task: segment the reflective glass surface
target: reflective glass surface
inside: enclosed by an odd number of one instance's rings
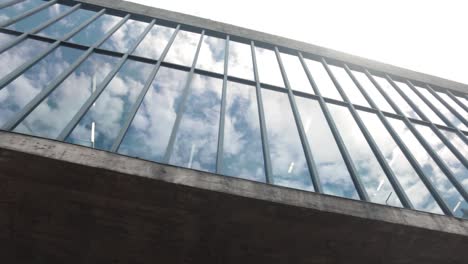
[[[146,63],[131,60],[127,60],[105,89],[78,124],[73,131],[67,140],[69,142],[89,146],[90,144],[84,141],[76,141],[82,139],[93,138],[92,145],[97,148],[107,150],[111,147],[123,124],[128,115],[129,111],[136,99],[148,77],[153,65]]]
[[[197,68],[203,69],[209,71],[216,72],[222,74],[224,73],[224,64],[225,50],[226,40],[224,39],[208,36],[204,36],[199,55],[197,62]]]
[[[129,19],[103,43],[100,47],[106,49],[117,51],[125,53],[126,52],[135,45],[140,36],[148,25],[147,23]]]
[[[18,129],[27,127],[31,134],[52,138],[56,138],[75,114],[96,89],[111,70],[118,60],[116,57],[112,57],[95,53],[89,57],[69,76],[21,123]],[[90,137],[77,139],[84,143],[90,141]],[[22,132],[29,133],[23,129]]]
[[[251,80],[255,79],[254,78],[253,66],[252,62],[251,47],[245,44],[233,41],[229,41],[229,50],[228,71],[228,75]]]
[[[226,106],[224,132],[223,153],[222,152],[223,163],[221,173],[227,175],[265,182],[265,176],[263,154],[257,103],[256,92],[255,87],[232,82],[228,82],[226,94]]]
[[[346,94],[351,102],[351,103],[360,105],[370,107],[367,101],[364,96],[343,67],[339,67],[331,65],[330,64],[330,69]]]
[[[27,32],[42,24],[52,18],[56,17],[71,8],[69,6],[58,4],[54,4],[38,12],[11,25],[7,28],[19,31]]]
[[[0,10],[0,22],[5,22],[9,19],[14,18],[38,6],[44,3],[44,1],[40,0],[25,0],[27,1],[20,2],[11,6],[1,9]]]
[[[384,126],[380,119],[375,114],[364,112],[359,112],[359,114],[385,158],[392,170],[395,176],[402,187],[408,198],[413,205],[415,209],[435,213],[442,214],[442,211],[428,190],[406,158],[403,153]]]
[[[298,57],[288,54],[282,53],[280,54],[291,88],[291,89],[311,94],[315,94],[312,88],[308,78],[302,65]]]
[[[219,120],[222,80],[195,74],[191,83],[190,93],[185,105],[185,109],[182,113],[180,125],[177,132],[173,151],[169,163],[178,166],[197,169],[212,172],[216,172],[216,159],[218,140]]]
[[[326,70],[323,66],[321,62],[305,59],[306,63],[309,70],[316,84],[322,95],[322,96],[327,97],[339,100],[343,101],[339,93],[331,79]]]
[[[395,113],[393,109],[383,96],[378,90],[367,76],[362,72],[351,70],[352,73],[362,87],[377,106],[380,110],[392,113]]]
[[[328,194],[355,199],[359,199],[350,175],[346,166],[326,120],[323,114],[319,104],[316,100],[308,99],[297,96],[295,98],[307,138],[314,160],[324,192]]]
[[[468,112],[467,112],[447,94],[442,92],[435,92],[446,102],[456,111],[462,116],[466,118],[464,119],[468,119]]]
[[[282,77],[278,62],[274,51],[267,49],[255,47],[255,51],[257,66],[259,77],[260,82],[263,83],[277,86],[284,87],[284,83]]]
[[[311,180],[304,153],[288,98],[288,94],[273,91],[266,89],[262,89],[263,102],[270,155],[274,184],[306,190],[313,190],[313,186]]]
[[[140,56],[158,60],[175,30],[176,29],[163,26],[155,25],[148,33],[141,43],[137,47],[133,54]]]
[[[136,114],[130,127],[123,140],[118,152],[124,154],[154,161],[162,161],[165,154],[171,133],[176,117],[188,73],[183,71],[162,67],[157,74],[148,91],[145,96],[143,101]]]
[[[89,46],[94,44],[103,39],[106,33],[116,25],[122,18],[120,17],[104,14],[98,18],[84,28],[78,33],[69,40],[71,42]]]
[[[338,129],[341,133],[345,145],[349,152],[357,173],[360,178],[362,183],[368,194],[370,200],[375,203],[386,204],[394,206],[401,206],[400,202],[387,177],[373,153],[365,138],[350,112],[346,107],[328,104],[328,106]]]
[[[186,31],[180,30],[177,34],[176,38],[171,46],[167,55],[164,60],[165,61],[190,67],[192,65],[197,47],[200,40],[200,34],[190,32]]]
[[[60,38],[64,36],[70,32],[83,23],[92,16],[93,16],[95,12],[90,11],[82,9],[78,9],[58,21],[47,27],[37,34],[55,38]]]

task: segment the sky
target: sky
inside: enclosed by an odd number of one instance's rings
[[[468,1],[462,0],[424,0],[397,0],[387,1],[365,0],[342,1],[338,0],[314,1],[297,0],[279,1],[275,0],[263,1],[241,0],[232,1],[200,0],[193,1],[183,0],[158,1],[150,0],[131,0],[133,2],[210,19],[310,43],[405,68],[468,84],[468,75],[465,61],[468,61],[468,37],[467,33],[468,17],[465,13],[468,9]]]

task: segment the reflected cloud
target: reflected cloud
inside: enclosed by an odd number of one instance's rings
[[[82,9],[79,9],[75,11],[49,26],[38,33],[40,35],[56,38],[60,38],[64,36],[80,25],[96,13],[94,12]]]
[[[308,78],[302,65],[298,57],[289,54],[281,53],[280,55],[287,75],[289,83],[290,83],[291,89],[311,94],[315,94],[312,88]]]
[[[200,34],[190,32],[186,31],[180,30],[177,34],[176,38],[171,46],[167,55],[164,59],[164,61],[182,65],[190,67],[192,65],[197,46],[200,39]]]
[[[330,77],[323,66],[321,62],[316,61],[307,59],[305,59],[306,64],[316,84],[322,95],[322,96],[342,101],[342,99]]]
[[[70,9],[70,7],[65,5],[58,4],[54,4],[32,15],[20,20],[12,25],[8,26],[9,29],[11,29],[24,32],[28,32],[40,25],[55,17],[64,12]]]
[[[155,25],[149,32],[137,48],[134,53],[136,55],[153,59],[158,60],[161,54],[165,48],[168,42],[175,30],[174,28],[165,27],[163,26]]]
[[[145,29],[148,25],[148,23],[138,21],[129,19],[102,44],[100,48],[112,50],[117,51],[124,53],[128,51],[136,42]],[[113,26],[107,25],[103,26],[103,32],[106,28],[110,28]],[[106,23],[112,24],[112,22],[110,21]]]
[[[331,65],[329,65],[330,70],[332,71],[335,77],[340,84],[343,90],[346,94],[351,102],[351,103],[360,105],[368,107],[370,107],[366,99],[349,75],[343,67],[339,67]]]
[[[114,16],[106,14],[102,14],[99,18],[95,20],[80,31],[74,36],[69,40],[71,42],[90,46],[94,44],[98,41],[102,39],[106,33],[122,19],[121,17]]]
[[[197,62],[197,68],[203,69],[209,71],[216,72],[222,74],[224,73],[224,67],[225,45],[225,39],[218,38],[209,36],[205,36],[203,40],[199,55]]]
[[[273,85],[280,87],[284,87],[284,83],[276,56],[274,51],[267,49],[255,47],[255,51],[258,73],[260,82],[263,83]]]
[[[230,41],[229,44],[228,75],[246,79],[250,80],[254,80],[253,66],[252,61],[251,47],[245,44],[233,41]]]

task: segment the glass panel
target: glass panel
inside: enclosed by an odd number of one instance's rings
[[[250,86],[233,82],[228,82],[226,97],[226,106],[224,136],[223,159],[222,174],[258,181],[265,182],[264,161],[263,156],[262,143],[255,87]]]
[[[291,86],[291,89],[311,94],[315,94],[312,88],[308,78],[300,61],[298,57],[283,53],[281,53],[282,62],[286,72],[289,82]]]
[[[233,41],[229,41],[229,46],[228,75],[251,80],[254,80],[253,66],[252,62],[251,47],[248,45]]]
[[[348,150],[362,183],[368,194],[371,201],[377,203],[401,207],[401,204],[394,190],[387,177],[357,124],[351,114],[348,108],[336,105],[328,104],[331,113],[335,121],[337,128],[341,133],[344,143]]]
[[[462,141],[462,139],[454,132],[444,130],[440,129],[440,130],[447,138],[451,143],[455,145],[460,152],[466,157],[468,157],[468,145]]]
[[[171,46],[167,55],[164,60],[165,61],[190,67],[192,65],[196,51],[200,38],[200,34],[180,30],[177,34],[176,38]]]
[[[415,86],[421,93],[424,97],[430,101],[434,107],[448,119],[451,123],[453,125],[458,128],[463,130],[467,130],[468,129],[459,119],[436,98],[430,93],[427,89],[416,86]]]
[[[443,213],[437,203],[412,167],[383,124],[376,114],[360,111],[359,114],[388,163],[407,196],[415,208],[415,209],[434,213],[443,214]]]
[[[133,54],[144,57],[147,57],[153,59],[158,60],[161,54],[165,48],[168,42],[175,30],[176,29],[163,26],[155,25],[149,32],[143,40],[139,45]]]
[[[444,100],[461,115],[467,119],[468,119],[468,112],[467,112],[457,103],[450,97],[446,93],[440,92],[435,92]]]
[[[103,39],[104,35],[118,23],[122,18],[120,17],[104,14],[87,26],[69,40],[71,42],[80,44],[90,46]]]
[[[429,118],[429,120],[433,122],[438,124],[445,125],[443,121],[430,109],[428,105],[426,105],[418,95],[412,91],[412,90],[406,83],[395,81],[398,87],[402,88],[401,89],[412,101],[422,112],[424,114]]]
[[[223,74],[224,72],[224,67],[225,45],[225,39],[218,38],[209,36],[204,36],[201,48],[197,62],[197,68],[203,69],[209,71],[215,72]]]
[[[101,48],[106,49],[123,52],[124,53],[134,46],[136,42],[147,26],[147,23],[129,19],[100,46]]]
[[[461,217],[463,214],[462,210],[468,210],[468,205],[463,198],[453,186],[444,173],[440,169],[417,140],[415,136],[411,133],[403,122],[399,120],[388,118],[391,124],[408,147],[426,175],[453,212],[455,216]]]
[[[331,65],[329,65],[330,69],[333,73],[335,77],[340,84],[343,90],[346,94],[351,102],[351,103],[365,106],[370,107],[370,106],[365,98],[344,68]]]
[[[18,67],[22,65],[34,57],[39,53],[43,51],[48,45],[48,43],[36,40],[30,39],[26,39],[0,54],[0,65],[8,65],[8,67],[0,67],[0,78],[2,78],[8,74],[12,72]],[[7,38],[11,38],[7,34],[0,33],[0,36],[8,36]]]
[[[456,157],[449,149],[440,139],[429,127],[420,125],[414,125],[417,129],[444,162],[458,180],[464,187],[468,191],[468,170]],[[464,151],[468,150],[466,147]],[[463,150],[460,151],[463,153]]]
[[[390,83],[385,79],[381,77],[375,76],[374,77],[374,78],[391,99],[403,113],[406,116],[408,116],[412,118],[420,119],[420,118],[417,114],[407,102],[400,95]]]
[[[322,96],[331,98],[336,99],[342,101],[342,99],[339,93],[331,79],[326,70],[323,66],[321,62],[306,59],[305,61],[310,72],[316,84],[322,95]]]
[[[20,131],[40,136],[52,138],[56,138],[63,129],[73,117],[80,108],[96,89],[117,62],[118,58],[94,53],[86,60],[46,98],[20,125],[24,125],[23,129],[18,127]],[[85,142],[89,142],[89,137],[79,139]]]
[[[26,32],[31,30],[47,21],[52,18],[56,17],[71,8],[69,6],[57,4],[48,7],[40,11],[13,24],[7,27],[10,29]]]
[[[256,60],[259,77],[260,82],[281,87],[284,87],[284,83],[276,56],[274,51],[257,47],[255,47]]]
[[[455,96],[461,103],[468,107],[468,101],[467,99],[460,96]]]
[[[44,1],[40,0],[27,0],[22,2],[21,2],[11,6],[1,9],[0,10],[0,22],[5,22],[9,19],[16,17],[40,5],[44,3]]]
[[[291,109],[287,94],[266,89],[262,89],[265,118],[272,169],[274,184],[289,187],[306,190],[314,190],[311,180],[301,142],[294,120],[293,113]]]
[[[296,101],[301,118],[308,141],[317,169],[323,187],[324,193],[348,198],[359,199],[358,195],[355,188],[350,175],[346,166],[326,120],[317,101],[296,96]]]
[[[182,114],[180,125],[175,140],[172,154],[169,163],[174,165],[202,170],[212,172],[216,172],[216,158],[218,141],[219,121],[222,84],[222,80],[201,75],[195,74],[191,84],[190,94],[186,103],[184,112]]]
[[[187,72],[161,67],[157,74],[140,107],[128,131],[123,140],[118,152],[126,155],[139,157],[144,159],[156,161],[162,161],[166,151],[167,146],[175,119],[188,73]]]
[[[10,42],[15,39],[18,36],[14,35],[3,33],[0,32],[0,47],[2,47],[8,43],[12,43]]]
[[[78,9],[65,17],[49,26],[37,34],[55,38],[60,38],[64,36],[83,23],[93,15],[96,13],[94,12],[82,9]]]
[[[362,87],[377,106],[380,110],[392,113],[395,113],[393,109],[378,90],[367,76],[362,72],[351,70],[353,71],[351,71]]]
[[[57,76],[64,70],[81,54],[80,50],[73,49],[65,47],[59,47],[52,52],[6,86],[0,91],[0,127],[16,113],[18,112],[28,103]],[[19,131],[30,134],[34,132],[24,129]]]
[[[138,96],[146,81],[153,66],[152,64],[144,63],[131,60],[127,60],[118,73],[114,77],[93,105],[84,116],[68,138],[68,142],[89,146],[89,142],[78,141],[75,139],[85,139],[90,138],[94,133],[94,147],[101,149],[108,150],[112,145],[127,116],[130,109]]]

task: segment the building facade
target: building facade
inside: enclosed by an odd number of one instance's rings
[[[1,149],[47,156],[47,152],[28,152],[22,146],[34,144],[57,144],[70,152],[79,149],[91,155],[109,155],[133,162],[158,163],[153,165],[194,175],[190,182],[205,179],[199,173],[231,182],[222,188],[231,194],[245,196],[243,184],[261,187],[272,195],[282,192],[300,193],[301,197],[359,206],[369,211],[343,213],[365,219],[369,216],[380,210],[413,214],[416,222],[392,223],[398,226],[410,226],[455,236],[447,245],[467,245],[468,228],[468,191],[468,85],[461,84],[306,44],[207,20],[120,1],[81,1],[5,0],[0,3],[0,126],[3,139]],[[380,256],[381,263],[405,263],[410,257],[402,253],[401,259],[385,260]],[[428,217],[439,223],[434,229],[416,221]],[[325,256],[348,256],[344,253],[326,253],[314,263],[328,263]],[[413,260],[441,261],[427,252],[427,259],[418,253]],[[450,259],[455,263],[466,258],[466,253],[460,251]],[[448,260],[451,248],[444,248],[439,255]],[[281,204],[285,200],[271,200],[266,196],[261,199]],[[444,225],[457,227],[452,231],[442,230]],[[6,172],[14,174],[15,170],[3,164]],[[295,202],[289,205],[309,207]],[[189,183],[192,188],[201,187],[194,183]],[[186,253],[192,258],[203,257]]]

